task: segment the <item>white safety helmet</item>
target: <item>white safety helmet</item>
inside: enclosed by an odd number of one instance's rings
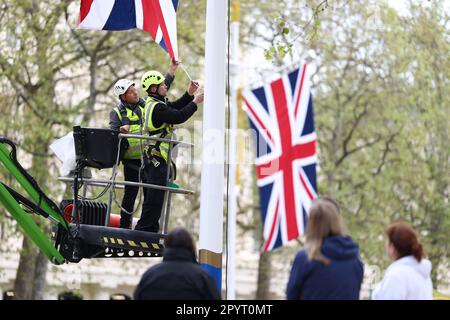
[[[135,83],[127,79],[121,79],[117,81],[114,86],[114,91],[115,95],[119,98],[119,96],[123,94],[127,91],[130,86],[135,85]]]

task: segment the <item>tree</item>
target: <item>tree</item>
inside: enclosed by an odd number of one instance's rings
[[[29,170],[44,191],[51,195],[61,194],[60,187],[50,181],[56,179],[56,169],[52,164],[48,147],[52,140],[65,134],[75,124],[107,126],[108,113],[116,103],[110,90],[117,79],[123,77],[138,78],[145,69],[165,69],[169,61],[166,55],[157,45],[153,44],[149,35],[139,30],[116,32],[75,30],[79,1],[63,1],[49,4],[37,0],[3,2],[0,20],[3,26],[0,35],[5,44],[0,51],[0,66],[3,75],[2,80],[1,97],[12,102],[4,105],[3,115],[9,114],[11,121],[0,124],[0,132],[14,140],[30,159],[31,166]],[[42,297],[47,267],[47,261],[44,255],[38,254],[33,244],[25,236],[16,280],[15,297],[19,299]],[[180,45],[181,58],[185,54],[184,64],[192,64],[196,70],[200,64],[197,53],[189,55],[190,51],[202,53],[201,37],[197,37],[204,22],[192,18],[205,6],[203,2],[196,6],[180,5],[180,10],[186,14],[186,20],[179,19],[179,26],[187,25],[180,34],[186,45]],[[46,222],[38,221],[42,228],[49,231]],[[24,123],[37,124],[24,130]],[[48,172],[49,166],[54,171]],[[65,193],[71,190],[67,188]]]
[[[279,6],[264,2],[251,15],[244,40],[253,46],[253,38],[264,49],[268,50],[285,37],[284,47],[290,45],[289,55],[274,55],[283,60],[288,69],[306,57],[311,57],[316,68],[313,78],[313,94],[319,153],[318,185],[320,194],[329,194],[337,198],[341,204],[350,233],[360,245],[365,263],[385,267],[388,261],[383,252],[384,231],[388,224],[397,220],[405,220],[413,224],[420,233],[433,264],[433,279],[436,287],[444,276],[438,274],[439,266],[448,266],[448,245],[444,240],[450,231],[448,210],[449,182],[447,177],[449,153],[445,138],[448,134],[448,99],[443,93],[448,91],[448,59],[443,58],[448,50],[448,14],[440,3],[410,5],[408,16],[402,16],[384,3],[369,1],[361,2],[327,1],[328,7],[320,15],[320,23],[315,25],[314,37],[305,26],[312,11],[299,10],[301,5],[289,2]],[[283,17],[284,25],[280,25],[279,20],[267,14],[269,11]],[[270,76],[274,71],[261,69],[254,72]],[[283,248],[286,255],[291,249]],[[281,28],[289,28],[288,34]]]
[[[34,14],[40,9],[38,1],[27,1],[20,4],[13,3],[6,6],[2,19],[2,24],[5,29],[1,34],[8,37],[9,46],[5,46],[2,50],[0,58],[0,66],[15,94],[19,97],[23,116],[21,120],[28,123],[39,121],[46,130],[29,130],[29,136],[25,133],[22,141],[32,155],[32,170],[36,179],[41,185],[45,185],[47,176],[43,169],[47,167],[46,162],[46,151],[52,136],[48,128],[65,122],[56,111],[60,110],[60,105],[56,102],[54,83],[56,74],[62,67],[61,63],[63,59],[55,54],[58,51],[51,51],[50,48],[54,48],[56,38],[52,37],[58,25],[58,18],[68,4],[64,2],[54,5],[47,11],[42,11],[42,15]],[[34,277],[35,271],[37,252],[29,239],[25,237],[14,290],[16,299],[32,299]],[[12,17],[22,16],[22,24],[12,23]],[[45,269],[45,264],[38,263],[38,271]],[[40,223],[42,227],[46,229],[45,224]]]

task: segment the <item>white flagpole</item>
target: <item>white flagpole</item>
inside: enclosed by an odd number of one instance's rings
[[[200,211],[199,263],[214,279],[221,292],[222,274],[223,226],[224,165],[225,111],[225,80],[227,23],[227,0],[207,0],[205,54],[205,92],[203,116],[203,135],[201,180]]]
[[[237,123],[237,92],[239,68],[238,52],[239,48],[239,0],[233,0],[232,7],[231,37],[230,60],[230,109],[230,122],[229,145],[229,175],[228,224],[227,273],[227,300],[234,300],[236,294],[235,290],[236,252],[236,224],[237,198],[236,171],[236,167],[237,159],[236,155]]]

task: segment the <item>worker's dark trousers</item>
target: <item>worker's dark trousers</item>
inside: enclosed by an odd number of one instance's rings
[[[139,169],[141,165],[141,159],[131,159],[129,160],[123,160],[124,170],[124,180],[132,182],[139,182]],[[129,212],[133,212],[135,201],[140,187],[130,186],[125,186],[124,196],[121,204],[122,208],[123,208]],[[130,229],[132,225],[132,220],[133,216],[129,214],[122,210],[121,213],[120,227]],[[144,191],[144,200],[145,198],[145,189]]]
[[[134,230],[153,232],[157,233],[159,230],[159,221],[163,205],[165,191],[157,190],[155,189],[145,188],[145,197],[143,205],[141,217]],[[145,168],[145,175],[144,175],[146,183],[166,186],[167,164],[162,158],[156,157],[155,158],[159,162],[159,166],[155,166],[155,163],[151,161]]]

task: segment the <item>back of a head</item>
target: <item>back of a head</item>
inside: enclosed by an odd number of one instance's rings
[[[168,248],[182,248],[187,250],[191,252],[195,255],[196,255],[196,248],[192,237],[188,231],[185,228],[181,227],[174,227],[168,234],[165,240],[165,247]]]
[[[306,247],[310,260],[317,260],[328,264],[330,261],[321,254],[320,250],[324,239],[330,236],[345,235],[345,227],[340,211],[338,203],[332,197],[319,197],[313,201],[312,205],[309,211],[309,216],[306,237]]]
[[[399,222],[391,224],[387,229],[386,233],[388,237],[389,241],[395,248],[400,258],[407,256],[412,255],[420,262],[425,255],[425,253],[422,245],[419,241],[416,233],[412,227],[408,224],[404,222]]]

